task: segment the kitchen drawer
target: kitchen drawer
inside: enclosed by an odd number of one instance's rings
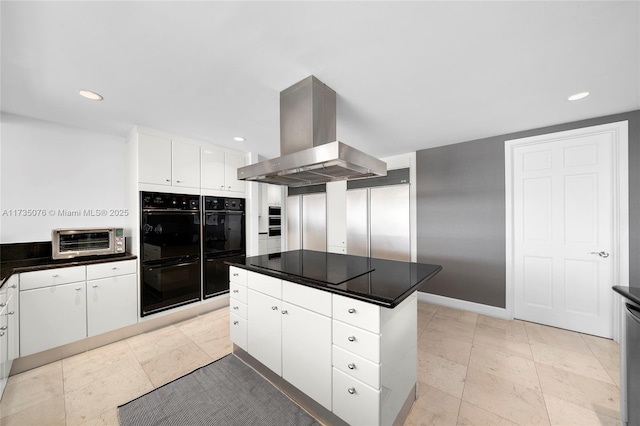
[[[365,329],[374,333],[380,333],[380,307],[372,304],[335,294],[333,294],[333,318],[351,325]]]
[[[264,275],[248,271],[248,288],[268,295],[278,299],[282,299],[282,280],[280,279]]]
[[[247,346],[247,320],[231,312],[230,317],[230,340],[238,346],[242,348],[243,350],[248,351]]]
[[[339,321],[333,320],[333,344],[348,351],[367,359],[375,363],[380,363],[380,335],[372,333],[363,329],[346,324]]]
[[[372,388],[335,368],[333,368],[333,394],[332,401],[333,405],[332,412],[352,426],[367,426],[380,424],[380,391]]]
[[[320,314],[326,316],[330,317],[332,310],[332,302],[331,293],[302,285],[293,283],[286,281],[282,281],[282,299],[285,301]]]
[[[87,280],[106,278],[122,275],[133,274],[137,271],[137,260],[129,260],[127,261],[111,262],[87,265]]]
[[[247,288],[234,282],[230,282],[230,298],[246,304],[247,302]]]
[[[344,373],[361,381],[375,389],[380,389],[380,364],[374,363],[366,359],[354,354],[334,345],[332,346],[333,354],[333,367],[338,369]]]
[[[231,297],[230,300],[230,312],[239,316],[243,318],[247,319],[247,306],[246,304],[241,302],[233,297]]]
[[[281,245],[281,237],[269,237],[268,240],[268,248],[278,249],[278,251],[280,251]]]
[[[49,269],[38,271],[20,273],[20,291],[41,288],[63,284],[85,281],[86,279],[86,266],[76,266],[70,267]]]
[[[247,275],[248,271],[247,270],[232,266],[230,266],[229,273],[229,277],[230,281],[243,286],[247,287]]]

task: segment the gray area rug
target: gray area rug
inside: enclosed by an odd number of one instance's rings
[[[125,404],[118,407],[118,415],[121,426],[160,425],[296,425],[319,425],[318,422],[260,375],[235,356],[231,354],[190,373]]]

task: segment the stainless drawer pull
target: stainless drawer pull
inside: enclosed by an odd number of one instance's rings
[[[351,363],[349,365],[348,363],[348,368],[351,370],[355,369],[356,365],[355,367],[355,364]]]
[[[235,310],[239,310],[239,307],[237,306],[233,306],[234,311]]]
[[[286,310],[284,310],[280,312],[284,315],[289,313],[288,312],[287,310]]]
[[[353,342],[357,341],[356,340],[356,337],[354,336],[349,336],[348,339],[348,341]]]
[[[3,331],[7,329],[7,326],[2,326],[1,328],[0,326],[0,330],[4,330]]]
[[[237,320],[233,322],[234,325],[238,325],[239,324],[239,320],[238,322]]]
[[[348,389],[348,392],[351,394],[355,394],[356,392],[355,388],[352,387]]]
[[[239,276],[239,274],[237,273],[233,273],[234,278],[235,277]]]
[[[117,269],[117,267],[113,267],[110,269],[115,270]]]
[[[357,311],[353,308],[349,308],[351,309],[348,309],[348,312],[351,314],[355,313]]]
[[[14,311],[10,311],[9,313],[8,311],[8,315],[13,315],[16,313]]]
[[[53,274],[52,277],[55,278],[59,277],[59,274]]]
[[[80,287],[76,287],[75,289],[76,291],[80,291],[83,289]]]
[[[276,306],[272,306],[271,309],[275,311],[276,310],[279,308]]]
[[[0,332],[0,337],[4,336],[6,334],[4,332]]]
[[[97,288],[99,286],[97,284],[93,284],[92,286],[93,288]]]
[[[7,305],[7,303],[3,302],[4,303],[0,303],[0,307],[3,307]]]
[[[239,293],[239,290],[233,290],[234,293]]]

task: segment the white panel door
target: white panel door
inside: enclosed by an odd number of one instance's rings
[[[245,192],[245,182],[237,179],[237,169],[245,166],[245,159],[244,155],[239,154],[225,153],[225,181],[226,189],[230,191]]]
[[[611,286],[615,285],[612,262],[613,248],[613,143],[611,133],[596,131],[573,136],[569,133],[547,135],[545,141],[513,148],[513,234],[515,317],[521,319],[605,337],[612,337],[612,295]]]
[[[248,308],[247,345],[248,353],[278,375],[282,376],[282,348],[281,344],[282,340],[281,336],[281,301],[265,294],[252,290],[248,290]]]

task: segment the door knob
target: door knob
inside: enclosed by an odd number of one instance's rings
[[[596,254],[603,258],[605,258],[609,257],[609,253],[608,253],[604,251],[599,251],[601,252],[591,252],[588,254]]]

